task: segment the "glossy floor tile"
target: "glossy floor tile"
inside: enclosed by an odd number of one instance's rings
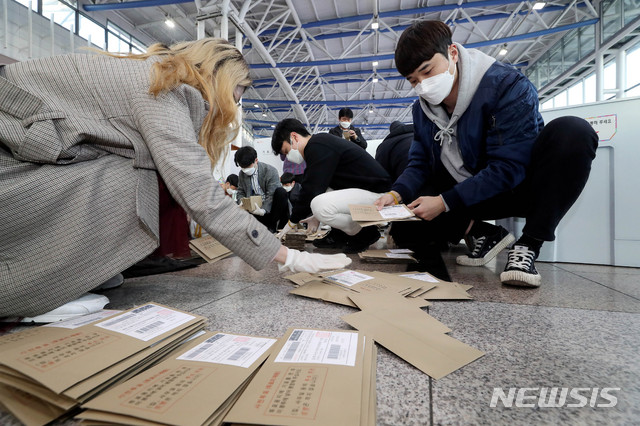
[[[453,281],[474,286],[469,292],[475,299],[463,302],[435,301],[428,312],[452,329],[452,336],[487,353],[484,357],[439,380],[433,380],[384,348],[379,346],[377,372],[378,425],[476,424],[481,425],[578,424],[640,424],[640,269],[558,263],[540,263],[536,265],[544,278],[540,289],[524,289],[502,286],[498,277],[507,259],[504,252],[486,266],[475,268],[456,265],[455,258],[466,251],[461,244],[417,265],[387,265],[364,263],[354,254],[351,269],[390,271],[425,270],[438,274],[447,273]],[[291,284],[273,264],[261,271],[254,271],[238,258],[233,256],[218,262],[176,272],[128,279],[123,286],[103,292],[111,301],[109,308],[122,309],[153,301],[200,314],[208,318],[208,330],[279,337],[290,327],[351,329],[340,317],[356,309],[290,295]],[[555,408],[490,406],[494,388],[502,388],[507,395],[510,388],[544,388],[620,388],[612,392],[617,398],[616,407],[569,407]],[[0,425],[19,424],[12,416],[0,409]],[[607,402],[596,394],[595,404]],[[535,395],[536,390],[527,390],[526,396]],[[566,405],[577,400],[567,397]],[[385,247],[382,239],[377,247]]]

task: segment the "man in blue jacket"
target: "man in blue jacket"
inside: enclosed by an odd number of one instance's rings
[[[556,226],[578,197],[587,181],[598,142],[597,134],[585,120],[575,117],[561,117],[544,126],[538,107],[538,95],[532,83],[518,71],[474,49],[467,49],[452,41],[452,33],[447,25],[438,21],[421,21],[413,24],[400,37],[395,54],[397,70],[408,79],[420,97],[413,107],[415,139],[410,149],[408,166],[392,187],[392,191],[375,201],[378,207],[404,201],[425,222],[421,224],[423,237],[433,241],[448,241],[456,243],[463,237],[471,237],[475,244],[471,253],[457,258],[459,264],[474,266],[486,264],[515,239],[505,229],[482,221],[516,216],[527,218],[523,234],[509,250],[507,264],[500,277],[503,284],[536,287],[542,282],[534,264],[543,242],[554,240]]]

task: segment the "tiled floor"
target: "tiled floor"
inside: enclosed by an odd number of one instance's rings
[[[640,424],[640,269],[572,264],[537,263],[544,282],[540,289],[521,289],[502,286],[497,276],[504,266],[505,252],[485,267],[476,268],[457,266],[454,258],[465,250],[462,245],[443,253],[444,262],[453,281],[475,286],[470,292],[476,300],[461,302],[435,301],[429,309],[429,313],[451,328],[454,337],[485,352],[484,357],[439,380],[433,380],[385,349],[379,348],[377,385],[378,425],[479,424],[483,425],[518,424]],[[279,274],[274,264],[262,271],[254,271],[235,256],[216,263],[174,273],[130,279],[121,287],[103,292],[111,299],[110,308],[125,309],[144,302],[153,301],[200,314],[209,318],[208,329],[280,337],[290,326],[350,329],[339,317],[354,309],[289,295],[292,285]],[[609,392],[618,399],[615,407],[550,408],[532,407],[490,407],[494,388],[502,388],[506,394],[510,388],[544,388],[587,388],[580,393],[590,399],[592,388],[620,388]],[[402,272],[407,266],[362,264],[353,256],[353,268]],[[0,415],[0,424],[7,425],[18,423],[7,413]],[[528,390],[526,396],[539,394],[539,390]],[[566,404],[580,402],[568,396]],[[595,403],[608,402],[600,397]]]

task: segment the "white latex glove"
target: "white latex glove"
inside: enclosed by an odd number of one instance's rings
[[[294,224],[290,221],[289,220],[286,226],[279,232],[275,235],[278,239],[282,240],[286,234],[296,228],[296,224]]]
[[[312,234],[316,232],[318,229],[320,224],[319,220],[314,217],[316,216],[311,216],[303,220],[301,220],[302,223],[306,223],[307,224],[307,228],[308,234]]]
[[[279,272],[289,271],[296,273],[301,272],[316,273],[322,270],[331,270],[344,268],[349,265],[353,261],[343,253],[330,255],[326,255],[315,253],[301,252],[294,249],[288,249],[286,261],[284,265],[278,264]]]
[[[253,211],[252,209],[251,213],[257,216],[263,216],[266,214],[266,210],[263,209],[257,206],[258,205],[254,203],[253,206]]]

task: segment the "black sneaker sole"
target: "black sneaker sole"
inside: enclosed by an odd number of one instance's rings
[[[484,257],[478,258],[474,258],[467,255],[461,255],[456,258],[456,263],[460,265],[467,266],[482,266],[489,262],[497,256],[499,252],[507,247],[515,241],[515,237],[510,233],[509,233],[490,250]]]

